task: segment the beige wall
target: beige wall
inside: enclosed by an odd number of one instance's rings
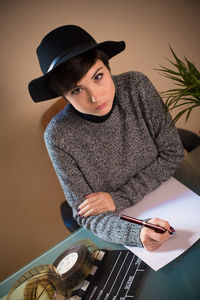
[[[89,0],[56,0],[0,0],[0,12],[1,32],[0,36],[1,52],[0,58],[1,62],[0,76],[1,104],[0,128],[1,132],[1,169],[0,188],[1,194],[0,221],[1,259],[0,257],[1,273],[0,280],[47,249],[63,239],[67,234],[59,213],[59,204],[65,199],[50,162],[43,141],[43,131],[42,122],[43,116],[56,101],[53,100],[37,104],[32,102],[27,90],[28,81],[41,75],[35,53],[35,49],[42,37],[53,28],[66,24],[76,24],[82,26],[87,30],[99,41],[110,40],[125,40],[128,49],[110,62],[114,74],[130,70],[136,70],[144,72],[152,81],[160,92],[172,86],[170,82],[155,71],[159,64],[166,64],[165,57],[170,57],[169,42],[179,56],[183,57],[185,55],[200,67],[200,45],[199,41],[200,31],[199,20],[200,2],[193,0],[184,1],[178,0],[163,1],[159,0],[126,0],[122,1],[114,0],[103,0],[99,1]],[[200,128],[200,110],[196,110],[187,124],[181,121],[179,126],[198,132]]]

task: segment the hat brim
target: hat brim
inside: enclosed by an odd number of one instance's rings
[[[62,57],[62,58],[56,66],[56,67],[46,74],[42,76],[31,81],[28,86],[29,92],[34,102],[39,102],[48,100],[53,99],[60,96],[49,88],[48,80],[51,74],[55,69],[57,67],[68,60],[78,55],[86,52],[92,49],[97,48],[103,50],[107,55],[109,59],[123,51],[125,48],[125,42],[123,41],[116,42],[114,41],[107,41],[98,44],[78,49]]]

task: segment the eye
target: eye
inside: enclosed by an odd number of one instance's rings
[[[82,90],[83,89],[78,87],[74,89],[71,93],[73,95],[79,94]]]
[[[100,73],[96,75],[94,79],[97,80],[101,80],[103,76],[103,73]]]

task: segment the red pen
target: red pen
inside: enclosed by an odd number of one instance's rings
[[[125,215],[121,215],[120,218],[120,219],[131,222],[132,223],[144,226],[151,229],[155,230],[155,232],[162,234],[166,232],[167,231],[170,233],[168,234],[173,234],[174,231],[175,233],[175,230],[171,227],[169,228],[173,231],[171,232],[169,231],[163,227],[160,227],[162,226],[152,224],[139,219]]]

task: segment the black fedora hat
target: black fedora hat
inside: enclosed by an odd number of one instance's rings
[[[55,98],[61,96],[54,92],[49,88],[48,81],[50,75],[54,69],[63,63],[72,58],[78,55],[88,51],[94,48],[98,48],[104,51],[107,55],[109,59],[116,55],[125,49],[125,41],[114,42],[116,41],[106,41],[101,43],[97,43],[90,34],[89,34],[83,29],[78,26],[74,25],[66,25],[55,29],[46,35],[41,42],[36,51],[41,69],[44,75],[31,81],[29,84],[29,92],[34,102],[39,102]]]

